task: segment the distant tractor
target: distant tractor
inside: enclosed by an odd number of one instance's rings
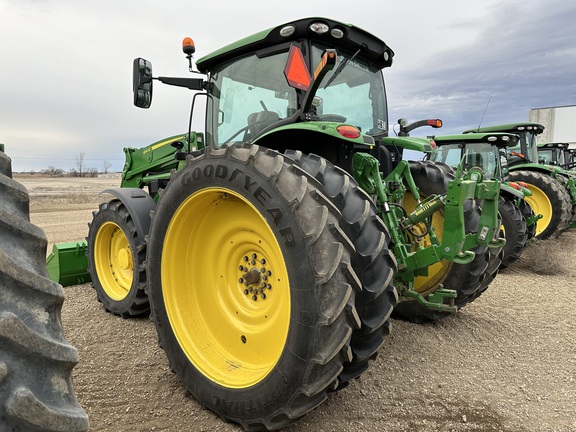
[[[134,62],[134,104],[141,108],[151,106],[153,80],[194,90],[193,111],[199,97],[206,98],[205,131],[182,133],[138,149],[126,148],[121,187],[105,191],[115,196],[94,212],[87,239],[88,266],[93,286],[106,310],[126,318],[150,313],[171,366],[197,400],[227,421],[237,422],[248,430],[277,429],[295,422],[367,369],[369,361],[375,358],[390,328],[390,317],[398,301],[401,317],[419,322],[448,316],[480,295],[491,280],[484,272],[499,265],[502,244],[498,219],[499,181],[453,170],[428,161],[402,161],[400,149],[418,141],[409,137],[389,138],[386,94],[381,70],[392,65],[393,51],[380,39],[354,26],[322,18],[306,18],[281,25],[233,43],[195,62],[197,69],[208,78],[153,77],[151,63],[139,57]],[[187,37],[182,45],[192,72],[193,41]],[[419,140],[417,145],[432,146],[430,140]]]
[[[519,149],[511,149],[508,154],[507,164],[504,170],[509,181],[526,183],[532,193],[531,197],[526,197],[526,201],[530,204],[535,214],[542,215],[537,224],[535,237],[539,239],[555,238],[570,227],[572,216],[572,208],[576,201],[576,189],[574,190],[575,194],[571,196],[571,190],[568,183],[564,183],[563,170],[552,165],[538,163],[538,148],[536,142],[537,136],[543,132],[544,126],[537,123],[526,122],[494,126],[483,127],[472,130],[465,131],[465,133],[480,132],[484,133],[497,132],[504,132],[516,134],[520,136]]]
[[[435,136],[434,140],[437,146],[435,151],[428,153],[428,157],[431,161],[446,163],[464,171],[481,169],[482,178],[489,179],[496,178],[502,181],[500,190],[499,213],[506,242],[503,251],[503,256],[500,268],[505,268],[519,258],[528,240],[535,235],[537,221],[539,216],[535,215],[525,198],[531,196],[531,192],[523,182],[507,182],[503,181],[501,158],[505,156],[506,149],[515,147],[519,141],[519,136],[514,134],[493,132],[491,133],[474,133],[440,136]]]
[[[554,165],[566,170],[574,170],[576,167],[576,148],[571,148],[568,143],[561,142],[559,143],[546,143],[538,144],[538,152],[539,162],[541,163]]]

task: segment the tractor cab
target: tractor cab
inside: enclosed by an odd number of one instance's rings
[[[563,168],[567,170],[574,170],[576,167],[576,148],[567,148],[564,152],[564,160],[565,162]]]
[[[563,167],[566,163],[565,158],[565,153],[568,149],[568,143],[544,143],[542,144],[538,144],[538,162],[544,164],[559,166]]]
[[[437,151],[429,153],[429,159],[435,162],[440,162],[455,167],[460,166],[462,171],[467,172],[480,169],[485,180],[502,179],[502,170],[501,161],[505,155],[506,149],[516,146],[519,141],[519,135],[508,133],[468,133],[466,134],[461,134],[441,136],[436,136],[434,140],[437,147]]]
[[[256,34],[236,42],[196,61],[199,73],[206,74],[209,79],[152,77],[151,64],[143,59],[135,59],[135,93],[142,92],[140,107],[148,107],[152,97],[151,79],[157,79],[164,83],[187,87],[194,90],[205,89],[207,93],[206,116],[206,145],[217,148],[231,144],[239,145],[253,143],[282,152],[291,149],[304,150],[308,153],[315,153],[352,173],[352,154],[357,151],[370,151],[376,139],[388,134],[388,117],[385,87],[381,70],[392,65],[393,51],[380,39],[354,26],[323,18],[308,18],[291,22]]]
[[[538,161],[538,150],[536,140],[538,135],[544,131],[545,127],[537,123],[527,122],[525,123],[519,123],[485,127],[464,131],[465,134],[477,132],[487,133],[500,132],[515,134],[519,136],[519,148],[512,148],[507,151],[507,166],[510,167],[519,164],[530,163],[534,163]]]

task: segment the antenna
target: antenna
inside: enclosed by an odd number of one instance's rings
[[[487,103],[479,124],[477,130],[478,132],[480,128],[485,115],[488,107],[492,97],[491,95]]]

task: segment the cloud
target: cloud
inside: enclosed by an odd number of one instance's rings
[[[391,110],[404,112],[417,116],[434,112],[441,117],[452,134],[477,125],[490,99],[484,124],[494,124],[528,120],[528,113],[531,108],[542,106],[556,106],[576,103],[576,50],[572,36],[567,30],[576,17],[576,5],[570,2],[554,1],[545,3],[535,2],[508,3],[493,6],[488,19],[483,20],[482,29],[476,41],[453,49],[437,52],[422,61],[421,67],[404,73],[401,79],[395,77],[391,80],[399,87],[389,89]]]
[[[414,121],[420,118],[442,118],[446,124],[441,133],[453,133],[477,125],[491,97],[484,124],[526,120],[531,107],[575,104],[575,87],[576,54],[570,30],[576,17],[573,0],[555,0],[544,3],[533,0],[506,2],[491,0],[473,5],[457,0],[387,2],[368,0],[356,8],[341,0],[333,0],[329,10],[324,5],[295,0],[288,9],[271,7],[268,0],[254,0],[249,3],[222,0],[216,13],[212,3],[169,0],[164,2],[103,0],[96,2],[79,2],[75,0],[0,0],[0,57],[2,61],[2,78],[0,82],[0,139],[14,159],[14,170],[29,170],[59,164],[72,169],[75,154],[81,151],[99,167],[103,160],[116,160],[115,169],[122,169],[123,147],[138,147],[184,131],[187,127],[192,93],[178,88],[156,85],[152,109],[142,111],[132,105],[132,59],[141,56],[153,61],[155,75],[188,76],[187,63],[179,48],[182,38],[189,35],[195,39],[198,58],[247,35],[304,16],[329,16],[365,29],[385,40],[396,52],[394,66],[384,71],[387,83],[391,122],[402,116]]]

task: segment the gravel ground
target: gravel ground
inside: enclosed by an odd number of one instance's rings
[[[558,239],[530,244],[520,259],[496,278],[486,293],[456,315],[432,324],[418,325],[398,321],[368,371],[344,390],[334,394],[316,410],[286,430],[295,432],[316,431],[439,431],[576,432],[576,356],[575,325],[576,230],[571,230]],[[184,390],[176,376],[170,372],[165,355],[158,346],[154,324],[147,318],[125,320],[106,313],[96,299],[93,289],[87,284],[65,288],[66,296],[62,317],[66,337],[80,352],[80,362],[74,370],[74,383],[78,399],[88,414],[93,431],[241,431],[238,426],[225,423],[201,406]],[[31,191],[31,220],[45,230],[50,246],[56,242],[82,240],[86,235],[91,213],[106,196],[97,196],[100,190],[119,184],[116,179],[46,179],[14,176]]]

